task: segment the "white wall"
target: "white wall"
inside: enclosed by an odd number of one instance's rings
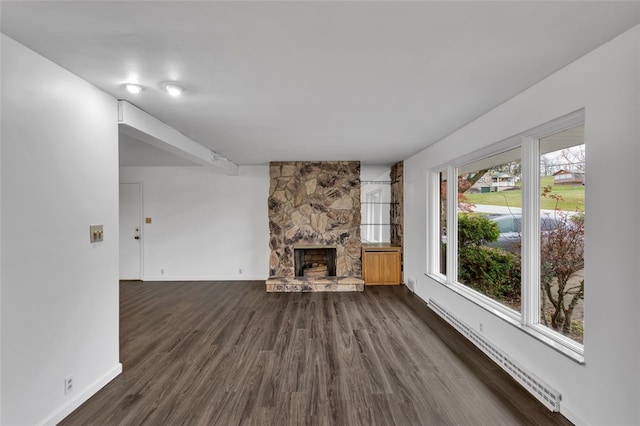
[[[120,182],[143,182],[143,217],[151,217],[152,224],[143,224],[143,280],[263,280],[268,277],[269,239],[267,200],[269,189],[269,166],[242,166],[238,176],[225,176],[208,167],[121,167],[120,172]]]
[[[1,201],[2,205],[1,276],[1,354],[2,424],[8,426],[56,423],[120,372],[118,337],[118,154],[116,100],[58,66],[2,34],[2,113]],[[101,243],[89,244],[89,226],[93,224],[104,224],[105,240]],[[74,378],[74,390],[67,397],[64,393],[64,378],[72,374]]]
[[[639,200],[637,176],[640,165],[640,108],[640,27],[637,26],[508,101],[432,146],[405,161],[405,227],[413,231],[405,235],[405,277],[416,279],[416,293],[425,300],[432,297],[473,327],[483,322],[485,336],[513,356],[524,366],[562,393],[562,413],[577,424],[606,425],[640,425],[640,323],[637,312],[640,303],[639,268],[640,251]],[[580,365],[497,318],[426,276],[426,170],[582,108],[586,111],[585,134],[589,179],[586,189],[587,220],[586,227],[585,365]],[[612,177],[620,184],[612,186]]]

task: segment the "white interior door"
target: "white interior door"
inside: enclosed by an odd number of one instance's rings
[[[141,229],[142,207],[141,183],[121,183],[119,187],[120,225],[119,235],[120,259],[119,263],[120,275],[120,280],[140,280],[142,276],[142,269],[141,265],[142,257],[142,247],[141,242],[142,234]]]

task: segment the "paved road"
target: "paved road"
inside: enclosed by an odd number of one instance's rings
[[[510,207],[490,205],[476,205],[472,209],[473,211],[478,213],[495,214],[507,214],[520,215],[522,210],[521,208],[515,207]],[[542,213],[552,215],[557,212],[554,210],[541,210]],[[575,212],[567,211],[566,210],[565,214],[570,215],[576,214]]]
[[[476,205],[471,209],[475,212],[479,213],[498,214],[515,214],[520,215],[522,209],[517,207],[511,207],[488,205]]]

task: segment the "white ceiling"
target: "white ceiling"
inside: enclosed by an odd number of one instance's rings
[[[360,160],[366,164],[389,164],[412,155],[631,27],[640,22],[640,2],[527,2],[523,1],[375,2],[302,2],[74,1],[1,1],[1,31],[120,99],[125,99],[238,164],[263,164],[273,160]],[[174,99],[162,91],[161,83],[172,79],[186,86],[185,96]],[[128,95],[121,84],[135,80],[146,88],[140,95]]]

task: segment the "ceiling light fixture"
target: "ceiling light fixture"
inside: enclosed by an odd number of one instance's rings
[[[172,83],[165,84],[165,86],[166,91],[170,94],[170,95],[175,97],[179,96],[183,93],[184,89],[184,88],[176,84]]]
[[[128,83],[126,84],[125,85],[125,89],[129,92],[133,94],[138,94],[144,89],[140,85],[132,83]]]

